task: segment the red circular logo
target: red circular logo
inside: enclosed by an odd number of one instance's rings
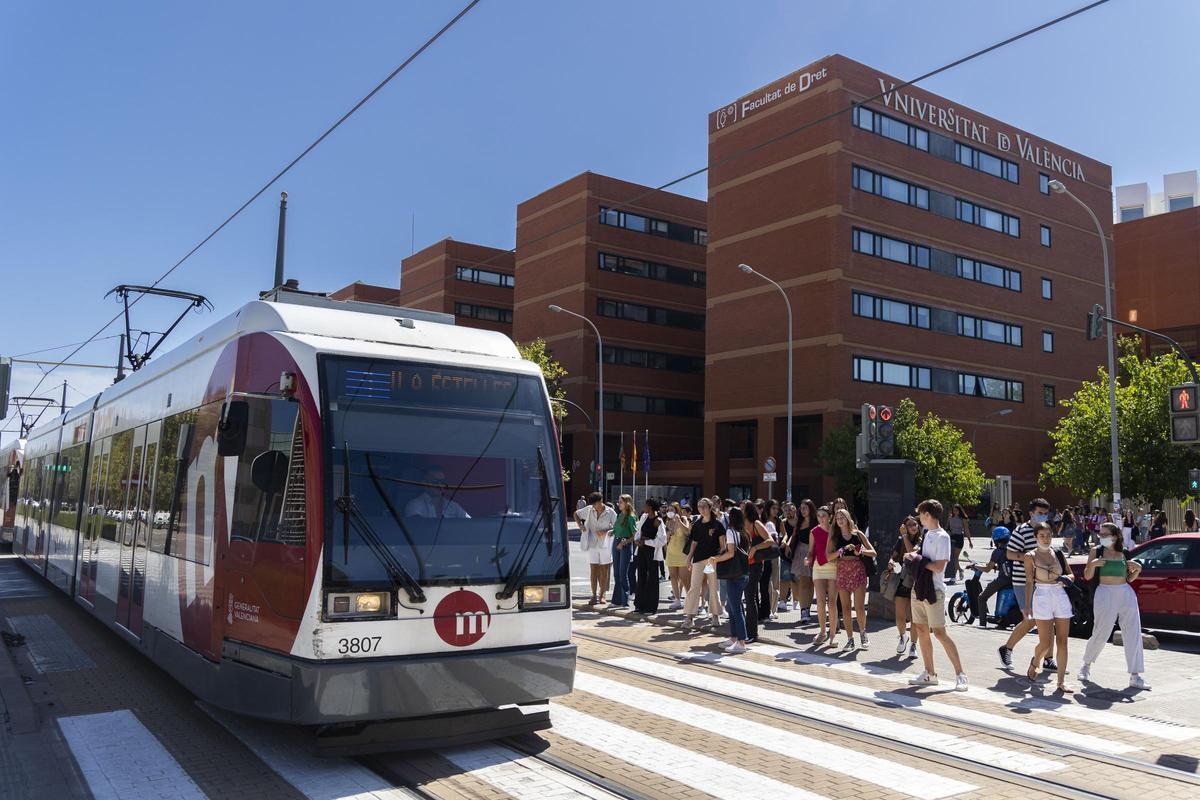
[[[434,623],[436,632],[447,644],[457,647],[471,646],[481,640],[487,632],[491,618],[490,610],[482,597],[473,592],[462,589],[449,594],[440,601],[434,610]]]

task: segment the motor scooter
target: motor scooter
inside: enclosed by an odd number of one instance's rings
[[[950,599],[947,610],[952,621],[971,625],[976,621],[979,599],[982,594],[982,567],[970,561],[966,568],[972,573],[965,583],[964,590],[957,593]],[[1012,588],[1005,588],[996,593],[996,614],[988,616],[987,623],[1001,627],[1009,627],[1020,621],[1020,611]]]

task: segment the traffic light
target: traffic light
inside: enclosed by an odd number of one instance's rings
[[[1096,303],[1088,314],[1087,337],[1088,341],[1101,338],[1104,320],[1104,308],[1100,305]]]
[[[866,458],[870,459],[878,454],[877,444],[878,426],[876,406],[869,404],[863,404],[861,410],[861,430],[864,441]]]
[[[893,456],[895,451],[894,443],[893,420],[894,413],[892,408],[888,406],[878,406],[877,440],[877,453],[884,458],[889,458]]]
[[[1193,496],[1200,494],[1200,469],[1188,469],[1188,493]]]
[[[1197,385],[1188,383],[1170,388],[1170,405],[1171,441],[1177,444],[1200,445],[1200,410],[1197,406],[1198,396]]]

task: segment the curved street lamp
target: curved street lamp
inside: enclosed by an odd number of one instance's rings
[[[603,346],[600,334],[594,323],[585,316],[563,308],[556,304],[549,304],[548,309],[554,313],[564,313],[584,321],[592,330],[597,339],[598,347],[598,382],[599,386],[598,403],[599,433],[599,442],[596,455],[596,460],[600,470],[600,490],[607,500],[606,488],[607,484],[604,462],[604,394],[603,371]]]

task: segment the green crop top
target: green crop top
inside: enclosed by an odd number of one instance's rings
[[[1102,564],[1098,571],[1099,577],[1126,577],[1126,561],[1123,559],[1117,560],[1109,559]]]
[[[637,518],[632,515],[618,515],[616,522],[613,529],[613,534],[616,539],[631,539],[636,531],[637,525]]]

